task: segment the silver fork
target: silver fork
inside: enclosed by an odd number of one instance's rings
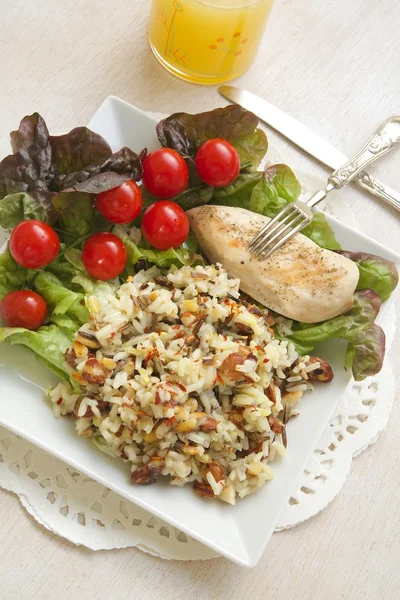
[[[319,190],[307,201],[297,201],[288,205],[277,214],[248,244],[248,248],[252,255],[266,258],[288,241],[293,236],[309,224],[313,218],[312,208],[325,199],[328,193],[335,189],[340,189],[350,182],[369,164],[380,158],[390,150],[394,144],[400,142],[400,116],[394,116],[383,122],[362,148],[344,165],[332,173],[324,190]]]

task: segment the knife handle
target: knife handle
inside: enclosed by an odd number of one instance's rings
[[[344,165],[338,169],[329,177],[328,182],[337,189],[341,188],[357,177],[357,175],[365,169],[365,167],[383,156],[392,148],[394,144],[400,142],[400,116],[393,116],[383,123],[375,132],[361,149]]]
[[[382,183],[363,170],[357,177],[355,181],[361,187],[377,197],[381,199],[396,209],[400,211],[400,194],[394,190],[388,188]]]

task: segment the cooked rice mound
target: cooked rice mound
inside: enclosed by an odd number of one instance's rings
[[[75,393],[69,384],[61,383],[49,393],[56,416],[74,414],[78,434],[93,440],[99,448],[130,463],[132,483],[153,484],[160,475],[167,476],[172,484],[180,486],[190,482],[200,496],[219,499],[232,504],[274,478],[270,463],[285,454],[286,442],[285,425],[289,418],[291,408],[311,386],[310,380],[321,364],[307,357],[299,358],[292,345],[273,337],[273,316],[240,298],[238,280],[231,279],[220,265],[172,268],[166,274],[155,267],[140,271],[112,294],[86,298],[91,320],[81,328],[66,355],[73,379],[82,386],[82,393]]]

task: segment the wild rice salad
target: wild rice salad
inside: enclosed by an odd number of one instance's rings
[[[333,376],[330,366],[320,359],[307,356],[300,358],[292,345],[274,338],[272,315],[240,298],[239,280],[230,279],[224,269],[218,265],[173,268],[163,273],[156,267],[141,271],[125,283],[113,294],[87,298],[90,321],[80,329],[66,355],[73,379],[82,386],[82,393],[75,393],[69,384],[61,383],[49,393],[56,415],[74,415],[78,434],[91,439],[103,450],[131,464],[131,481],[137,484],[152,484],[160,475],[169,476],[171,484],[181,486],[192,481],[195,490],[201,497],[218,498],[230,504],[256,490],[274,476],[269,463],[284,455],[287,443],[285,429],[293,407],[312,386],[311,380],[329,381]]]

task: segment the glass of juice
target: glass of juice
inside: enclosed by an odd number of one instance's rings
[[[149,28],[149,43],[155,55],[162,65],[172,73],[183,79],[196,83],[207,84],[218,84],[236,78],[246,71],[255,57],[272,6],[273,0],[153,0]]]

